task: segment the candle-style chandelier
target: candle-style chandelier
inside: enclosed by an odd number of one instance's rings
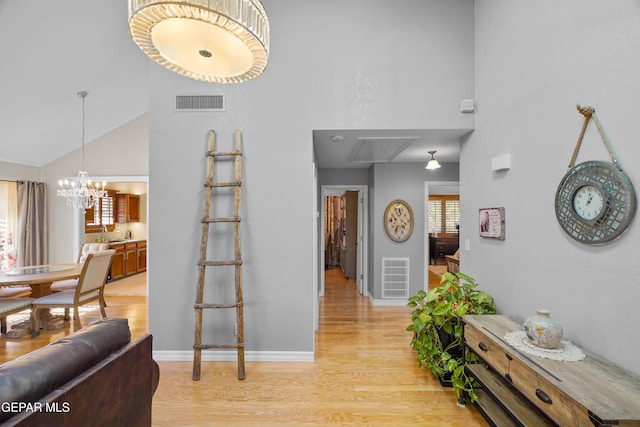
[[[67,178],[58,182],[60,187],[57,191],[57,196],[64,197],[67,199],[67,205],[74,208],[86,210],[92,208],[98,203],[99,199],[106,196],[108,192],[104,189],[107,183],[103,182],[94,186],[84,166],[85,124],[85,103],[86,91],[82,91],[77,94],[82,100],[82,167],[79,171],[77,177],[70,179]]]

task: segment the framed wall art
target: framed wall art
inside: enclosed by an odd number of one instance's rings
[[[480,237],[491,238],[502,240],[505,239],[505,207],[498,207],[496,208],[483,208],[479,209],[479,229]]]
[[[387,235],[394,241],[400,243],[404,242],[409,239],[412,233],[414,225],[414,219],[413,212],[409,204],[403,200],[393,200],[387,207],[384,214],[384,225]]]

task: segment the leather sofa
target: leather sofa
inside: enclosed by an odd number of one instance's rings
[[[127,319],[106,317],[84,327],[75,333],[0,366],[0,421],[1,425],[32,426],[151,426],[152,399],[159,382],[159,367],[152,357],[152,336],[147,334],[132,342]]]

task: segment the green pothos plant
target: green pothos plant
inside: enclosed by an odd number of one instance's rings
[[[411,324],[405,329],[414,333],[411,346],[417,353],[416,359],[419,367],[427,367],[438,379],[449,378],[459,402],[464,402],[466,394],[472,403],[478,398],[474,390],[478,385],[465,371],[465,366],[470,363],[479,363],[479,357],[470,351],[464,351],[462,316],[469,314],[495,314],[496,310],[493,297],[477,289],[477,284],[473,278],[462,273],[447,273],[443,274],[440,285],[427,292],[422,290],[416,295],[409,298],[407,305],[415,309],[411,314]]]

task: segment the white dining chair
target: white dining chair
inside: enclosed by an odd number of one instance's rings
[[[110,249],[89,254],[86,259],[76,288],[55,293],[34,299],[32,302],[31,320],[32,324],[32,337],[37,336],[40,331],[40,319],[38,314],[39,310],[60,307],[65,308],[65,318],[68,318],[69,311],[72,307],[74,311],[73,319],[74,323],[74,330],[79,330],[82,326],[79,314],[79,307],[93,301],[98,300],[102,317],[106,317],[104,294],[104,288],[111,263],[112,258],[115,250]]]
[[[77,263],[84,263],[86,259],[89,254],[94,253],[101,251],[108,250],[110,246],[109,243],[84,243],[81,248],[80,252],[77,259]],[[66,290],[71,290],[76,288],[78,283],[78,278],[74,279],[70,279],[53,282],[51,285],[52,292],[60,292]]]
[[[9,315],[18,313],[31,308],[33,299],[29,298],[0,298],[0,333],[4,335],[7,333],[7,318]]]
[[[0,298],[16,298],[29,297],[32,291],[30,286],[17,286],[13,287],[0,287]]]

